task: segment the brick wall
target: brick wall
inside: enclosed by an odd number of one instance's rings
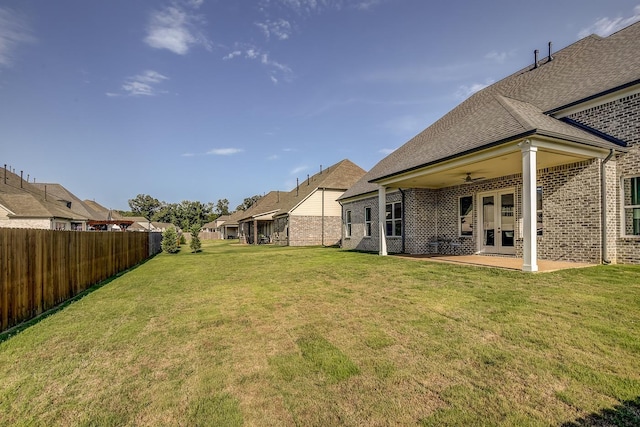
[[[271,243],[283,246],[312,246],[321,245],[330,246],[339,244],[341,237],[341,218],[334,216],[325,216],[324,218],[320,216],[289,216],[276,218],[273,225],[274,231],[271,235]]]
[[[378,218],[378,199],[377,195],[370,198],[344,204],[342,219],[343,217],[342,228],[343,234],[342,243],[342,247],[347,249],[378,252],[379,223]],[[387,249],[388,253],[402,253],[402,237],[387,237]],[[365,207],[371,208],[372,236],[364,236],[365,228],[364,224],[365,212]],[[346,210],[351,210],[352,214],[352,232],[350,238],[344,235],[345,224],[344,221]],[[386,194],[386,203],[402,201],[402,194],[398,191]]]
[[[640,175],[640,94],[635,94],[630,96],[604,104],[573,114],[569,116],[573,120],[601,131],[626,142],[630,148],[628,152],[619,155],[607,165],[606,174],[607,178],[608,220],[607,224],[609,259],[614,262],[628,264],[640,264],[640,237],[626,237],[622,235],[622,205],[620,185],[623,177]]]

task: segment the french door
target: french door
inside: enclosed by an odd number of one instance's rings
[[[481,251],[486,253],[507,254],[515,254],[515,196],[513,188],[494,192],[480,193],[478,196],[481,207],[479,220],[480,220],[482,234],[481,239]]]

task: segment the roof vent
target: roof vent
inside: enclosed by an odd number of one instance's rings
[[[534,51],[534,69],[539,67],[539,63],[538,58],[539,51],[540,50],[536,49]]]
[[[552,43],[550,40],[548,43],[548,62],[550,62],[554,59],[552,55]]]

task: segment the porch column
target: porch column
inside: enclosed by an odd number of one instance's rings
[[[379,243],[378,241],[379,249],[379,255],[383,256],[387,256],[386,231],[385,223],[386,215],[386,188],[380,185],[378,192],[379,212],[378,217],[379,221]]]
[[[536,184],[537,160],[537,147],[531,145],[531,141],[527,140],[521,144],[521,148],[523,165],[522,169],[523,183],[522,203],[523,235],[523,271],[533,272],[538,271],[537,258],[537,225],[536,202],[537,189]]]
[[[258,245],[259,244],[258,239],[258,221],[256,220],[255,219],[253,223],[254,229],[254,245]]]

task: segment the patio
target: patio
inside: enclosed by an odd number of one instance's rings
[[[515,257],[483,255],[441,255],[429,254],[421,255],[399,254],[393,256],[397,256],[405,258],[457,264],[472,265],[483,267],[498,268],[522,271],[523,259]],[[590,267],[596,264],[590,264],[562,261],[538,260],[538,272],[548,272],[566,269]]]

